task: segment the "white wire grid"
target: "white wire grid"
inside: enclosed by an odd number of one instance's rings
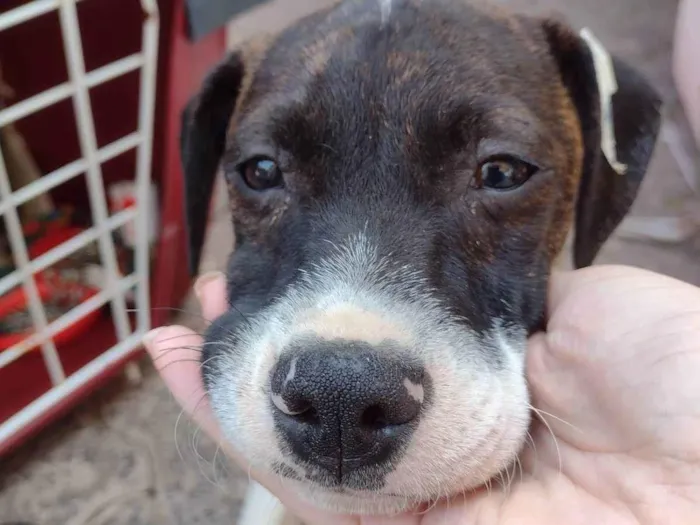
[[[149,216],[149,195],[158,47],[158,12],[156,0],[140,0],[144,15],[141,52],[118,60],[90,72],[86,72],[76,3],[84,0],[35,0],[0,14],[0,32],[54,11],[58,12],[69,80],[12,106],[0,111],[0,128],[63,100],[72,98],[78,131],[81,154],[80,158],[13,192],[3,157],[0,150],[0,215],[4,215],[10,246],[17,270],[0,279],[0,297],[20,284],[28,300],[28,307],[35,329],[33,336],[0,353],[0,368],[7,366],[32,348],[40,345],[42,356],[53,385],[52,389],[0,425],[0,445],[55,405],[138,347],[150,325],[149,290]],[[93,227],[30,261],[18,213],[18,206],[83,173],[86,177]],[[106,275],[106,283],[101,292],[49,323],[33,276],[81,248],[96,241]],[[140,69],[138,130],[102,148],[98,148],[89,90],[122,75]],[[67,377],[51,337],[109,302],[118,342],[84,367]],[[132,149],[137,149],[136,182],[136,206],[109,216],[101,168],[101,164]],[[112,232],[130,221],[136,221],[135,273],[120,278]],[[124,294],[136,287],[136,329],[132,333]]]

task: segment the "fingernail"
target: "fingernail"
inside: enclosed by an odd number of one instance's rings
[[[165,327],[159,327],[154,329],[153,329],[146,333],[142,338],[142,343],[146,348],[151,349],[152,345],[156,340],[156,338],[160,332],[162,332]]]
[[[219,278],[223,277],[223,273],[218,271],[211,271],[213,272],[208,272],[198,277],[193,286],[195,295],[200,299],[203,288],[209,283]]]

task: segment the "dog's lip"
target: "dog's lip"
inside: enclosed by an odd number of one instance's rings
[[[379,497],[395,498],[405,500],[412,500],[417,498],[409,495],[404,495],[392,493],[386,493],[369,490],[362,490],[350,489],[343,487],[334,488],[316,484],[316,487],[336,494],[357,497],[364,497],[370,495],[374,498]]]
[[[297,480],[298,483],[302,483],[308,487],[312,487],[316,490],[320,490],[339,495],[357,497],[361,498],[370,495],[374,498],[379,497],[384,497],[408,500],[420,499],[415,496],[385,492],[380,492],[373,490],[362,490],[354,489],[342,486],[330,486],[315,482],[311,482],[307,480]]]

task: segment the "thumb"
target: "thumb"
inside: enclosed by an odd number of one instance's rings
[[[228,306],[226,286],[226,280],[224,274],[220,272],[210,272],[204,274],[197,279],[194,285],[194,292],[201,305],[202,315],[206,321],[211,322],[221,315],[227,310]]]
[[[210,409],[209,404],[200,375],[200,356],[202,341],[201,336],[183,326],[168,326],[154,329],[144,336],[144,345],[148,352],[157,371],[178,403],[190,417],[211,437],[220,443],[221,437],[219,428]]]
[[[595,380],[591,375],[590,367],[586,367],[576,356],[586,356],[586,340],[573,332],[567,334],[557,333],[538,333],[532,336],[528,342],[526,371],[534,417],[537,424],[542,424],[547,434],[553,434],[560,441],[571,443],[582,443],[584,427],[589,437],[597,433],[596,426],[600,409],[600,399],[592,385]],[[559,350],[566,346],[567,351]]]

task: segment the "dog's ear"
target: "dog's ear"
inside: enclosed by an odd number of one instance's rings
[[[578,34],[559,21],[547,20],[544,24],[546,37],[561,72],[561,79],[569,92],[578,114],[583,140],[584,156],[576,210],[574,249],[574,265],[579,268],[592,264],[601,247],[628,212],[635,199],[651,158],[660,126],[661,99],[658,93],[640,73],[621,60],[608,54],[602,46],[589,31],[585,30]]]
[[[229,123],[235,107],[244,74],[244,66],[240,54],[232,53],[208,74],[199,93],[190,100],[183,111],[181,121],[180,147],[185,181],[185,212],[187,224],[188,250],[188,261],[191,274],[197,273],[206,232],[212,193],[221,158],[224,151]]]

